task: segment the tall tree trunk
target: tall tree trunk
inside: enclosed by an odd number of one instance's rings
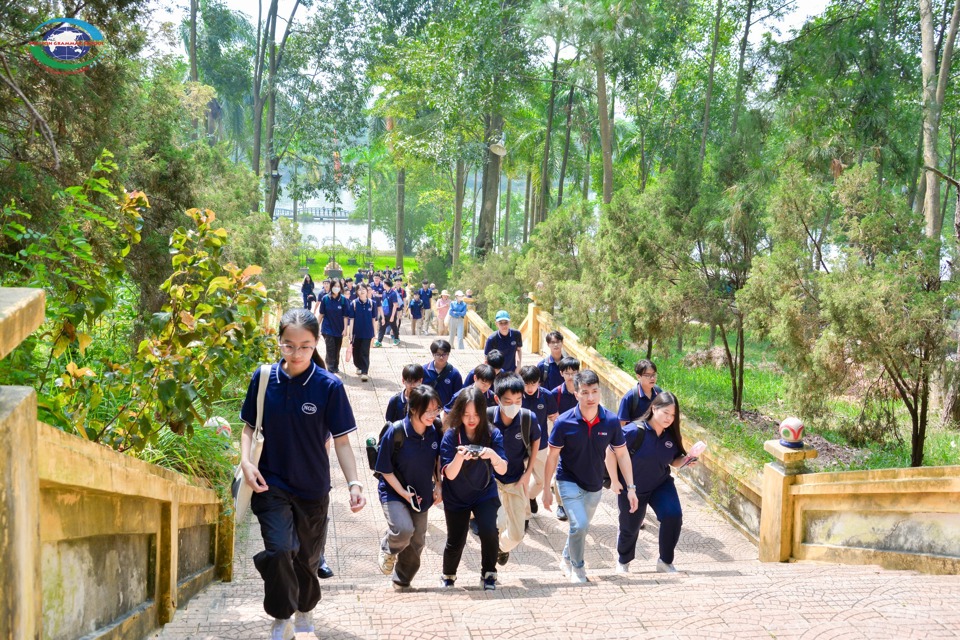
[[[560,170],[556,208],[559,208],[562,204],[563,197],[564,183],[569,155],[571,134],[572,118],[572,110],[574,95],[574,87],[571,83],[567,101],[564,149]]]
[[[603,174],[603,180],[602,195],[604,204],[608,204],[612,201],[613,186],[612,139],[611,124],[608,111],[606,80],[605,54],[602,44],[596,43],[594,47],[594,61],[596,66],[598,111],[599,116]]]
[[[540,206],[537,212],[538,222],[545,220],[549,201],[550,173],[549,169],[550,147],[555,107],[559,53],[560,49],[560,39],[558,38],[555,45],[555,53],[552,66],[552,78],[549,102],[548,103],[544,150],[541,166]]]
[[[190,80],[193,82],[199,82],[197,58],[197,28],[198,0],[190,0],[190,29],[189,38]]]
[[[473,241],[470,243],[471,247],[471,255],[476,255],[475,248],[477,232],[477,207],[479,196],[479,185],[478,178],[479,170],[475,169],[473,177],[473,193],[472,208],[471,212],[472,216],[471,225],[471,232],[473,235]]]
[[[372,203],[373,199],[372,178],[373,168],[372,158],[368,164],[367,197],[367,210],[368,218],[367,241],[367,254],[372,257],[372,213],[373,207]],[[368,153],[370,153],[369,146],[368,148]]]
[[[482,258],[491,253],[494,247],[494,225],[497,212],[497,204],[499,193],[499,181],[501,157],[491,152],[487,146],[484,154],[486,163],[483,174],[482,199],[479,227],[475,242],[475,248],[478,257]],[[502,132],[503,122],[503,116],[496,114],[491,114],[486,117],[485,140],[491,140],[499,138]]]
[[[273,179],[273,175],[279,171],[279,160],[276,156],[274,145],[274,139],[276,115],[276,84],[277,62],[276,33],[276,15],[273,16],[268,33],[268,64],[267,93],[267,113],[265,137],[266,141],[267,164],[270,173],[267,177],[265,200],[265,210],[268,216],[273,220],[277,195],[278,180]]]
[[[396,229],[395,256],[395,268],[402,268],[403,264],[405,237],[404,223],[405,191],[405,168],[401,167],[398,171],[397,180],[397,206]]]
[[[503,243],[505,248],[509,247],[510,239],[510,214],[512,190],[512,180],[508,174],[507,179],[506,201],[505,214],[503,224],[504,235]]]
[[[711,103],[717,55],[718,51],[720,34],[720,29],[722,18],[723,0],[717,0],[711,57],[709,70],[708,81],[705,96],[705,103],[702,134],[699,157],[701,168],[705,158],[706,144],[709,131]]]
[[[960,18],[960,0],[956,0],[944,45],[938,71],[932,8],[932,0],[920,0],[921,46],[921,66],[923,86],[923,125],[924,147],[923,158],[925,167],[938,168],[938,152],[937,148],[940,120],[946,87],[949,77],[955,39]],[[940,178],[931,171],[926,171],[926,190],[924,201],[925,232],[928,238],[939,239],[941,233],[943,220],[940,216]]]
[[[456,273],[460,258],[460,250],[462,242],[462,218],[465,195],[466,168],[465,161],[461,158],[456,161],[455,178],[455,186],[454,235],[452,257],[452,271]]]
[[[293,223],[296,225],[298,221],[298,194],[296,190],[292,190],[292,215]],[[293,182],[295,185],[297,181],[298,169],[298,163],[294,160],[294,168]]]
[[[752,11],[755,0],[747,0],[746,15],[744,25],[744,30],[740,45],[739,57],[736,80],[736,88],[733,113],[732,117],[730,139],[735,138],[738,130],[738,124],[740,111],[744,100],[744,75],[745,59],[752,16]]]
[[[588,201],[591,178],[591,165],[590,161],[592,136],[591,137],[588,131],[584,135],[586,152],[585,153],[585,163],[582,188],[582,194],[584,201]]]
[[[531,188],[532,172],[528,170],[525,181],[524,215],[523,232],[523,243],[527,244],[529,237],[528,229],[529,225],[529,216],[531,200]]]

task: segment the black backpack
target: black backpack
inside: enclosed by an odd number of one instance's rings
[[[628,453],[631,460],[634,454],[642,447],[647,429],[645,427],[640,429],[632,447],[628,447]],[[603,487],[609,489],[611,486],[611,479],[605,465],[604,464],[603,475]]]
[[[638,416],[634,417],[635,414],[640,401],[639,391],[634,387],[632,395],[630,396],[629,407],[629,414],[632,420],[638,420],[644,416]],[[652,394],[651,401],[663,390],[655,385],[652,389]]]
[[[386,422],[379,433],[376,446],[368,442],[366,446],[366,451],[368,459],[368,463],[375,477],[379,478],[383,475],[375,471],[375,467],[380,447],[384,445],[384,438],[388,429],[392,426],[403,426],[403,420],[393,422]],[[396,457],[405,440],[405,431],[402,427],[394,430],[393,437],[393,449],[391,457],[391,461],[394,467],[394,473],[403,485],[404,483],[396,471]]]

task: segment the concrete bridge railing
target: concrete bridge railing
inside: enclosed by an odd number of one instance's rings
[[[233,517],[223,513],[215,490],[197,485],[183,476],[37,422],[37,398],[33,388],[0,386],[0,504],[0,639],[140,638],[172,619],[175,609],[216,577],[231,579],[233,547]],[[0,358],[4,357],[44,321],[44,293],[34,289],[0,289]]]
[[[800,452],[783,447],[774,439],[765,448],[776,460],[758,471],[755,463],[733,452],[709,448],[701,463],[680,476],[715,505],[728,520],[757,545],[760,561],[820,560],[850,564],[878,564],[890,568],[911,569],[932,573],[960,573],[960,466],[895,469],[809,474],[802,461],[816,454],[808,447]],[[636,381],[544,311],[534,301],[520,327],[525,350],[535,354],[548,353],[544,336],[555,329],[564,336],[564,350],[600,376],[604,406],[617,407],[620,399]],[[683,429],[687,447],[700,439],[710,444],[710,433],[685,418]]]

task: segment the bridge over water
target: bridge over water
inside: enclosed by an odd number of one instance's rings
[[[335,210],[331,207],[303,207],[297,209],[297,220],[302,221],[307,221],[318,222],[335,220],[340,221],[347,221],[354,211],[338,208]],[[294,213],[292,208],[276,207],[274,211],[275,217],[294,218]]]
[[[590,583],[581,587],[569,584],[556,566],[566,536],[566,525],[544,510],[533,517],[528,535],[501,570],[498,590],[484,593],[479,583],[479,540],[469,537],[455,590],[442,591],[437,587],[446,528],[441,510],[432,508],[422,567],[411,588],[398,590],[377,569],[378,542],[386,525],[362,448],[363,437],[380,428],[388,399],[397,389],[404,364],[429,361],[429,339],[405,335],[400,346],[372,350],[371,382],[362,383],[349,365],[344,381],[361,429],[352,437],[369,504],[360,514],[351,514],[346,505],[346,485],[335,467],[327,559],[336,576],[323,582],[323,598],[315,612],[320,638],[357,639],[509,639],[760,638],[823,639],[960,637],[960,578],[826,563],[759,563],[755,546],[682,481],[678,483],[684,510],[684,525],[675,563],[681,573],[671,575],[655,573],[658,525],[650,513],[629,576],[614,575],[617,514],[614,497],[606,491],[588,538],[587,566]],[[239,525],[233,583],[215,583],[177,610],[174,620],[155,636],[166,640],[267,638],[269,621],[262,609],[262,582],[250,558],[262,548],[258,526],[252,517]],[[482,360],[480,351],[454,351],[450,361],[465,372]]]

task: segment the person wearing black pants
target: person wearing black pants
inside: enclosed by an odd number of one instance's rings
[[[339,366],[340,350],[342,345],[346,319],[349,313],[348,308],[349,302],[342,294],[342,282],[338,279],[332,279],[330,293],[322,298],[317,309],[326,351],[326,362],[329,372],[335,374],[339,374]]]
[[[370,292],[367,286],[361,283],[357,286],[356,291],[357,298],[350,302],[347,334],[350,339],[353,351],[353,359],[362,381],[368,381],[371,342],[374,336],[374,321],[376,308],[370,297]]]
[[[388,327],[392,330],[394,344],[399,344],[399,326],[398,322],[400,314],[402,310],[402,302],[400,296],[393,287],[393,282],[387,279],[384,296],[383,309],[383,316],[377,337],[376,346],[381,346],[386,331]]]
[[[627,448],[631,455],[631,462],[639,507],[631,514],[626,490],[622,491],[624,482],[623,475],[611,476],[611,490],[618,495],[619,525],[617,544],[618,559],[616,571],[619,575],[629,573],[629,563],[635,558],[637,541],[647,505],[651,506],[659,521],[659,557],[655,570],[664,573],[676,573],[673,562],[682,527],[682,511],[671,469],[696,464],[696,460],[686,455],[680,431],[680,409],[677,399],[672,393],[662,391],[655,396],[643,417],[622,427]],[[613,451],[608,449],[606,462],[609,473],[613,468]]]
[[[500,504],[493,472],[506,473],[507,464],[501,432],[488,423],[484,395],[477,387],[469,387],[459,394],[446,418],[445,431],[440,447],[440,456],[444,510],[447,528],[447,538],[443,555],[443,571],[440,584],[442,589],[453,587],[467,537],[471,513],[476,518],[481,544],[481,584],[485,590],[495,590],[497,575],[496,566],[499,538],[497,515]]]
[[[254,563],[264,582],[264,610],[274,618],[271,634],[271,640],[292,640],[297,632],[314,632],[313,611],[321,596],[318,575],[327,523],[331,490],[330,461],[324,442],[332,436],[339,465],[348,483],[350,510],[356,512],[363,508],[365,501],[349,436],[357,427],[342,381],[325,370],[323,361],[317,350],[321,327],[310,311],[301,308],[288,311],[282,316],[278,333],[279,349],[284,359],[270,367],[262,404],[258,401],[261,371],[259,367],[252,377],[240,414],[245,425],[241,437],[241,466],[245,481],[252,489],[251,509],[258,519],[265,549],[254,556]],[[256,464],[251,459],[255,424],[262,411],[263,452]]]

